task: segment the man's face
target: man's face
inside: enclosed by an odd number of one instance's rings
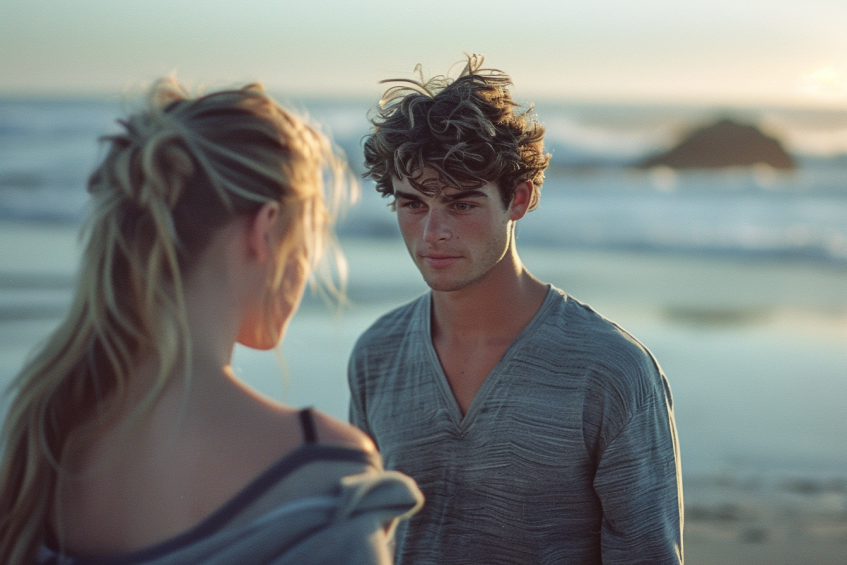
[[[470,189],[443,187],[430,196],[421,193],[406,179],[401,180],[395,177],[393,183],[399,228],[409,252],[427,284],[435,291],[455,291],[466,287],[482,279],[501,262],[509,248],[513,222],[510,209],[504,209],[497,184],[489,182],[478,188]],[[432,169],[424,169],[422,175],[416,178],[417,183],[429,185],[439,177]]]

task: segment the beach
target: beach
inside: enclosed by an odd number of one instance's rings
[[[673,253],[572,249],[521,244],[523,261],[538,278],[556,285],[627,329],[652,350],[670,380],[681,446],[685,499],[685,550],[688,564],[826,564],[847,562],[847,390],[847,273],[843,268],[794,260],[732,258]],[[356,337],[380,315],[426,291],[399,238],[345,237],[341,242],[350,264],[349,305],[338,308],[309,293],[290,326],[279,355],[237,347],[233,367],[248,383],[269,395],[297,406],[312,406],[345,420],[347,407],[346,362]],[[76,224],[0,221],[0,378],[4,387],[30,351],[54,326],[69,302],[79,250],[76,243]]]

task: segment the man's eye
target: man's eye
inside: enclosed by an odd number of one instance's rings
[[[420,208],[422,204],[420,202],[416,201],[401,201],[400,206],[401,208],[405,208],[415,210]]]
[[[474,205],[469,203],[463,202],[456,202],[458,203],[454,203],[454,209],[461,212],[468,211],[469,211],[474,208]]]

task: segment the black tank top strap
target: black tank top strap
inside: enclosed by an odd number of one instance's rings
[[[299,415],[302,428],[303,428],[304,442],[308,444],[317,442],[317,436],[311,408],[305,408],[299,411]]]

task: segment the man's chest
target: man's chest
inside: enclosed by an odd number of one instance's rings
[[[487,378],[503,356],[509,343],[480,345],[449,342],[442,343],[434,341],[434,347],[442,370],[454,398],[462,414],[466,414],[478,392]]]
[[[439,374],[406,374],[406,387],[393,387],[392,393],[373,396],[369,402],[368,417],[369,425],[388,468],[404,471],[420,481],[473,482],[476,475],[485,475],[487,481],[504,479],[504,485],[511,481],[510,476],[536,477],[541,489],[541,474],[556,481],[590,466],[583,434],[581,415],[582,396],[578,388],[562,380],[542,382],[506,371],[474,400],[470,410],[459,413],[449,388],[439,381]]]

